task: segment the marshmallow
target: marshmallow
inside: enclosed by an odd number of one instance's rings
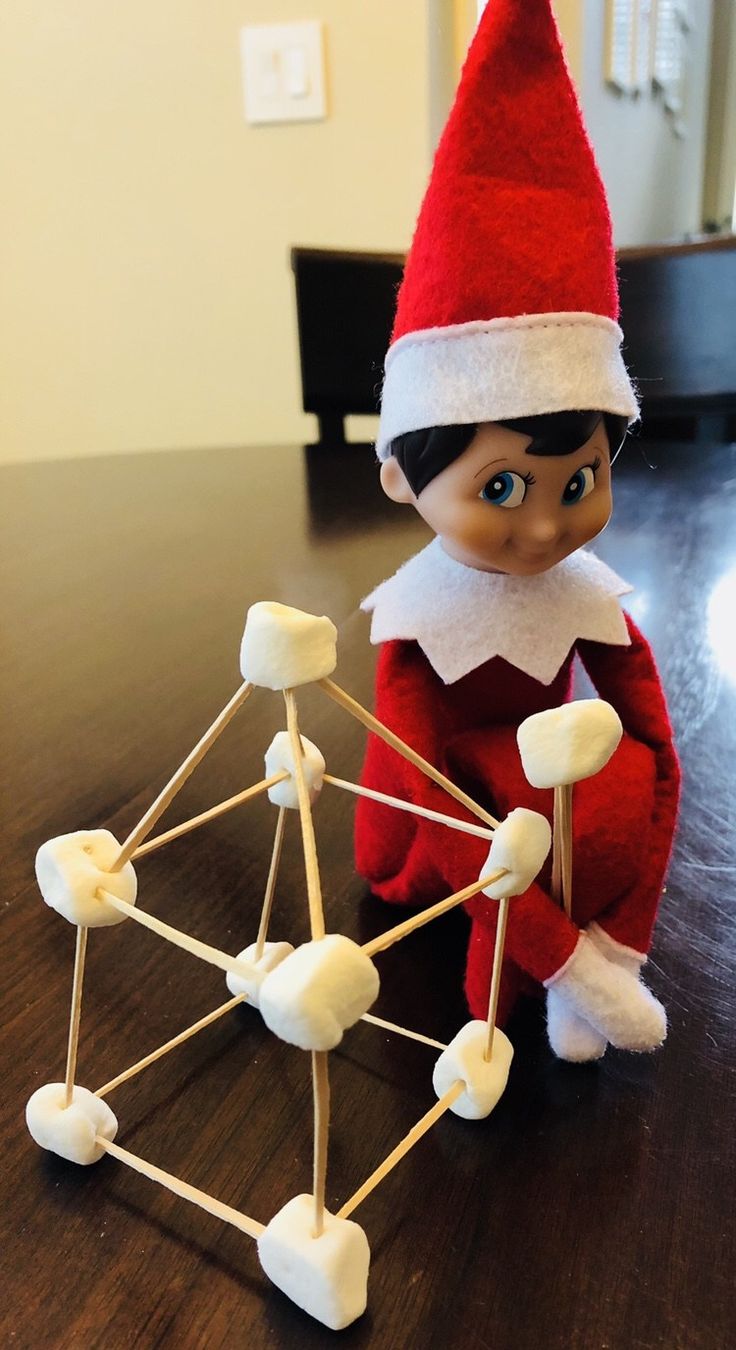
[[[246,962],[252,969],[252,975],[239,975],[231,971],[226,974],[226,984],[232,995],[245,995],[250,1003],[257,1008],[259,1004],[260,987],[267,974],[295,950],[289,942],[265,942],[261,958],[255,962],[256,944],[252,944],[237,954],[237,960]]]
[[[96,894],[99,887],[132,904],[136,902],[137,878],[132,864],[128,862],[119,872],[113,873],[108,870],[120,852],[120,844],[107,829],[69,833],[46,841],[38,850],[35,864],[37,881],[45,902],[74,924],[88,927],[107,926],[123,922],[126,916]]]
[[[112,1141],[117,1133],[118,1125],[116,1117],[106,1102],[84,1087],[73,1085],[72,1104],[65,1108],[65,1083],[48,1083],[37,1089],[30,1098],[26,1107],[26,1123],[32,1138],[42,1148],[55,1153],[66,1160],[82,1165],[89,1165],[99,1160],[106,1150],[94,1141],[97,1135]]]
[[[344,1030],[352,1026],[375,1001],[379,990],[379,976],[374,964],[356,943],[342,935],[333,934],[300,946],[266,977],[261,985],[259,1007],[267,1026],[280,1038],[305,1050],[330,1050],[340,1043]]]
[[[623,730],[619,716],[611,705],[600,699],[576,700],[531,716],[518,727],[517,741],[525,774],[531,785],[541,789],[570,784],[592,776],[601,770],[612,756],[622,738]]]
[[[266,752],[265,759],[266,778],[278,773],[285,770],[292,776],[268,789],[268,797],[272,804],[298,810],[298,799],[294,760],[289,732],[281,731],[275,736]],[[316,746],[303,735],[300,738],[304,753],[301,759],[302,770],[305,778],[311,803],[314,804],[321,791],[326,764],[323,756]]]
[[[332,674],[336,665],[336,627],[326,615],[320,617],[274,602],[257,602],[248,610],[240,654],[240,665],[243,678],[255,685],[275,690],[281,690],[317,681]]]
[[[507,874],[484,889],[483,894],[495,899],[505,898],[522,894],[533,882],[549,852],[551,844],[551,828],[546,818],[537,812],[524,808],[515,808],[495,829],[489,854],[480,874],[482,876],[498,868],[507,868]]]
[[[352,1220],[339,1218],[324,1210],[324,1229],[318,1238],[313,1236],[314,1204],[312,1195],[302,1194],[289,1201],[271,1220],[258,1239],[258,1253],[263,1270],[276,1286],[303,1310],[331,1329],[338,1330],[348,1326],[365,1311],[367,1300],[367,1283],[370,1260],[370,1251],[366,1235],[360,1226]]]
[[[513,1047],[503,1031],[495,1027],[490,1061],[485,1061],[483,1057],[487,1036],[487,1023],[478,1020],[467,1023],[454,1038],[436,1062],[433,1074],[433,1086],[438,1098],[444,1096],[459,1079],[465,1084],[465,1090],[449,1108],[456,1114],[466,1119],[482,1119],[491,1113],[505,1089],[513,1054]]]

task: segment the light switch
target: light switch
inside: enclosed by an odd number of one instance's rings
[[[309,91],[308,65],[304,48],[299,46],[289,46],[283,52],[283,65],[284,83],[286,91],[291,98],[304,98]]]
[[[246,121],[254,124],[322,119],[326,114],[322,23],[317,21],[270,25],[250,25],[241,29],[241,53]]]
[[[259,63],[257,93],[260,98],[272,99],[278,96],[280,87],[280,76],[278,62],[273,52],[266,52]]]

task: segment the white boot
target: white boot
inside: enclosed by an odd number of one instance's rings
[[[556,1056],[565,1061],[581,1063],[595,1061],[602,1057],[607,1047],[607,1039],[587,1021],[572,1009],[571,1005],[552,987],[547,990],[547,1031],[549,1043]]]
[[[666,1014],[661,1004],[631,972],[605,958],[590,937],[582,935],[575,950],[563,967],[545,983],[567,1006],[569,1010],[579,1015],[617,1048],[648,1052],[660,1045],[666,1036]]]

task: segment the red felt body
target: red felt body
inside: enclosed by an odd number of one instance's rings
[[[621,647],[580,641],[576,648],[599,694],[618,709],[625,735],[610,762],[599,775],[575,785],[573,795],[573,921],[549,898],[550,858],[534,886],[510,903],[499,1022],[504,1022],[520,990],[534,988],[554,974],[573,953],[581,929],[594,918],[614,939],[643,953],[648,950],[675,827],[679,787],[679,769],[660,680],[648,644],[627,615],[631,646]],[[499,818],[520,805],[552,817],[553,793],[532,788],[524,776],[516,742],[516,728],[525,717],[570,698],[573,651],[551,685],[544,686],[497,657],[450,686],[442,683],[415,642],[387,642],[380,652],[376,688],[376,716]],[[362,798],[356,814],[356,867],[382,899],[401,904],[425,906],[471,883],[479,876],[488,851],[488,842]],[[362,778],[365,785],[466,820],[474,817],[376,736],[370,736]],[[498,903],[481,896],[467,903],[472,922],[466,973],[466,993],[472,1015],[486,1016]]]
[[[456,100],[437,151],[431,179],[420,213],[399,296],[392,343],[408,333],[439,326],[554,311],[594,313],[616,319],[618,300],[610,219],[605,193],[564,58],[549,0],[489,0],[466,61]]]

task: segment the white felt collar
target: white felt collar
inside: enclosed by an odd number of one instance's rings
[[[528,578],[486,572],[465,566],[448,557],[437,538],[362,601],[361,608],[372,613],[371,643],[397,639],[415,639],[444,683],[452,683],[497,655],[542,683],[552,682],[576,640],[587,639],[614,645],[629,645],[630,639],[618,598],[633,589],[594,555],[581,549],[548,571]]]

